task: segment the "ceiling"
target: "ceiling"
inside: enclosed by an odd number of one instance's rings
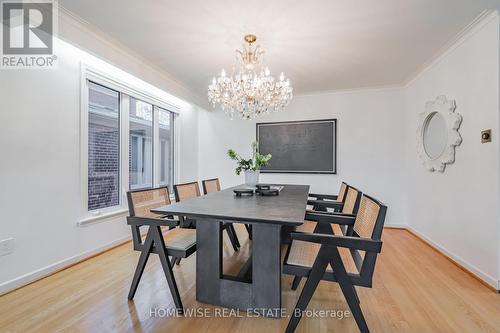
[[[235,49],[240,48],[245,34],[252,33],[257,35],[259,44],[266,50],[265,62],[277,77],[282,70],[291,80],[296,95],[316,92],[402,84],[432,59],[458,34],[486,9],[500,8],[500,0],[275,0],[255,0],[251,1],[227,0],[212,1],[202,0],[85,0],[59,0],[62,6],[168,73],[195,93],[206,99],[206,89],[213,76],[219,73],[222,68],[230,69],[235,59]]]

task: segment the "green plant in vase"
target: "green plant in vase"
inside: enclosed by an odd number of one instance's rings
[[[243,158],[232,149],[229,149],[227,153],[229,157],[237,162],[237,166],[235,170],[236,174],[240,175],[243,170],[245,174],[245,185],[254,187],[258,182],[259,174],[261,168],[269,164],[269,160],[272,158],[272,154],[261,155],[258,150],[258,142],[253,142],[251,146],[252,148],[252,158],[248,159]]]

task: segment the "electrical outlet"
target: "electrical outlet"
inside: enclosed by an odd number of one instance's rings
[[[14,240],[13,238],[9,238],[0,241],[0,256],[3,256],[12,253],[14,248]]]

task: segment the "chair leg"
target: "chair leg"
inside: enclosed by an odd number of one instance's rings
[[[314,263],[311,271],[298,300],[293,313],[286,329],[285,333],[293,333],[298,325],[301,319],[303,311],[305,310],[326,270],[328,263],[326,248],[322,246]]]
[[[181,260],[180,256],[178,259],[177,257],[176,264],[176,265],[180,265]]]
[[[235,242],[238,248],[242,247],[240,243],[233,223],[230,223],[229,226],[231,228],[232,232],[233,233],[235,238]]]
[[[187,228],[188,226],[186,225],[186,221],[184,216],[179,216],[179,227],[182,228]]]
[[[352,288],[354,292],[354,294],[358,303],[359,304],[360,304],[360,300],[356,289],[354,285]]]
[[[293,280],[291,289],[294,290],[296,290],[299,285],[302,278],[303,277],[298,276],[294,276],[294,279]]]
[[[359,299],[350,279],[347,274],[343,263],[337,248],[332,246],[330,247],[331,251],[331,265],[333,269],[338,282],[354,317],[359,329],[363,333],[368,333],[369,330],[360,306]]]
[[[345,225],[341,225],[339,226],[341,231],[343,235],[346,235],[347,233],[347,229]]]
[[[252,226],[249,224],[245,224],[245,228],[246,228],[249,235],[249,239],[252,240]]]
[[[225,229],[227,233],[233,248],[235,252],[239,250],[239,249],[237,245],[237,241],[235,238],[234,229],[231,228],[232,226],[228,224],[226,224],[225,227]]]
[[[177,257],[172,256],[171,260],[170,261],[171,266],[172,266],[176,263],[177,259]]]
[[[167,252],[166,252],[164,240],[162,235],[160,227],[149,227],[154,230],[155,247],[156,247],[162,267],[174,301],[176,307],[179,311],[183,313],[183,307],[177,286],[173,272],[169,261]]]
[[[344,235],[348,236],[352,236],[353,234],[353,226],[351,225],[347,227],[346,234]]]
[[[333,230],[331,224],[317,222],[314,230],[313,233],[329,234],[333,234]]]
[[[139,260],[136,268],[128,296],[128,299],[132,300],[135,294],[139,283],[143,273],[148,259],[152,249],[153,245],[153,235],[152,230],[148,230],[148,231]]]

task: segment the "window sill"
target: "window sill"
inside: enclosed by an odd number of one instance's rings
[[[100,215],[90,216],[86,217],[77,222],[77,227],[82,227],[97,223],[105,222],[105,221],[116,218],[117,217],[127,216],[128,212],[128,209],[124,208],[115,211],[99,214]]]

